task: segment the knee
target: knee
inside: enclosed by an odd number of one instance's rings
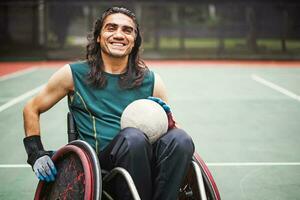
[[[129,128],[122,129],[120,133],[123,138],[125,139],[129,149],[134,150],[142,149],[143,148],[148,147],[150,143],[149,143],[147,138],[143,132],[135,128],[133,128],[129,127]]]
[[[194,144],[192,139],[184,130],[180,129],[171,129],[168,134],[170,134],[172,142],[176,143],[175,144],[176,150],[178,153],[184,154],[193,155],[194,151]]]

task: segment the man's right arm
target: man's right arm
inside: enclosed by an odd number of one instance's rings
[[[71,70],[69,65],[65,65],[52,75],[45,87],[39,92],[37,96],[28,101],[24,108],[23,113],[24,123],[25,135],[27,136],[36,135],[40,135],[40,129],[39,118],[40,114],[46,111],[56,104],[60,100],[64,97],[70,92],[74,90],[72,75]]]
[[[53,152],[44,150],[41,140],[40,135],[40,129],[39,118],[40,114],[46,111],[56,104],[60,100],[64,97],[70,92],[74,90],[71,70],[69,65],[66,65],[54,73],[46,85],[39,93],[39,94],[29,101],[25,106],[23,111],[24,121],[24,127],[26,136],[23,140],[24,145],[28,156],[27,162],[31,165],[34,172],[39,179],[45,181],[54,181],[55,177],[57,173],[55,166],[51,159]]]

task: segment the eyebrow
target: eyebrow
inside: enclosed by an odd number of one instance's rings
[[[106,28],[108,26],[118,27],[119,25],[115,23],[107,23],[104,27]],[[121,27],[128,28],[134,30],[135,30],[132,26],[124,25]]]

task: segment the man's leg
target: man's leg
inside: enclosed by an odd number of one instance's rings
[[[99,155],[100,164],[103,169],[110,170],[115,167],[121,167],[127,170],[130,174],[134,182],[140,196],[142,200],[150,200],[152,196],[151,166],[152,153],[152,149],[151,145],[146,137],[142,132],[137,129],[133,128],[126,128],[121,131],[113,140]],[[128,186],[123,177],[124,176],[118,176],[115,180],[113,185],[116,196],[118,200],[122,199],[123,200],[132,199]]]
[[[186,174],[192,158],[194,151],[194,145],[192,140],[183,130],[175,128],[169,131],[154,144],[153,149],[154,158],[153,169],[154,180],[153,181],[154,200],[176,200],[177,198],[178,192],[184,177]]]

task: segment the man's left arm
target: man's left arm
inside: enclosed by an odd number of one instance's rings
[[[154,85],[153,96],[156,97],[160,98],[161,99],[168,104],[167,92],[165,84],[159,74],[155,73],[153,74],[155,74]]]
[[[170,107],[168,104],[167,91],[165,84],[159,74],[155,73],[154,72],[155,76],[154,87],[153,93],[153,97],[155,97],[160,98],[158,99],[151,99],[162,105],[166,112],[167,112],[169,123],[170,128],[174,128],[175,127],[179,128],[179,126],[171,112]],[[164,102],[160,102],[159,99],[161,99]]]

